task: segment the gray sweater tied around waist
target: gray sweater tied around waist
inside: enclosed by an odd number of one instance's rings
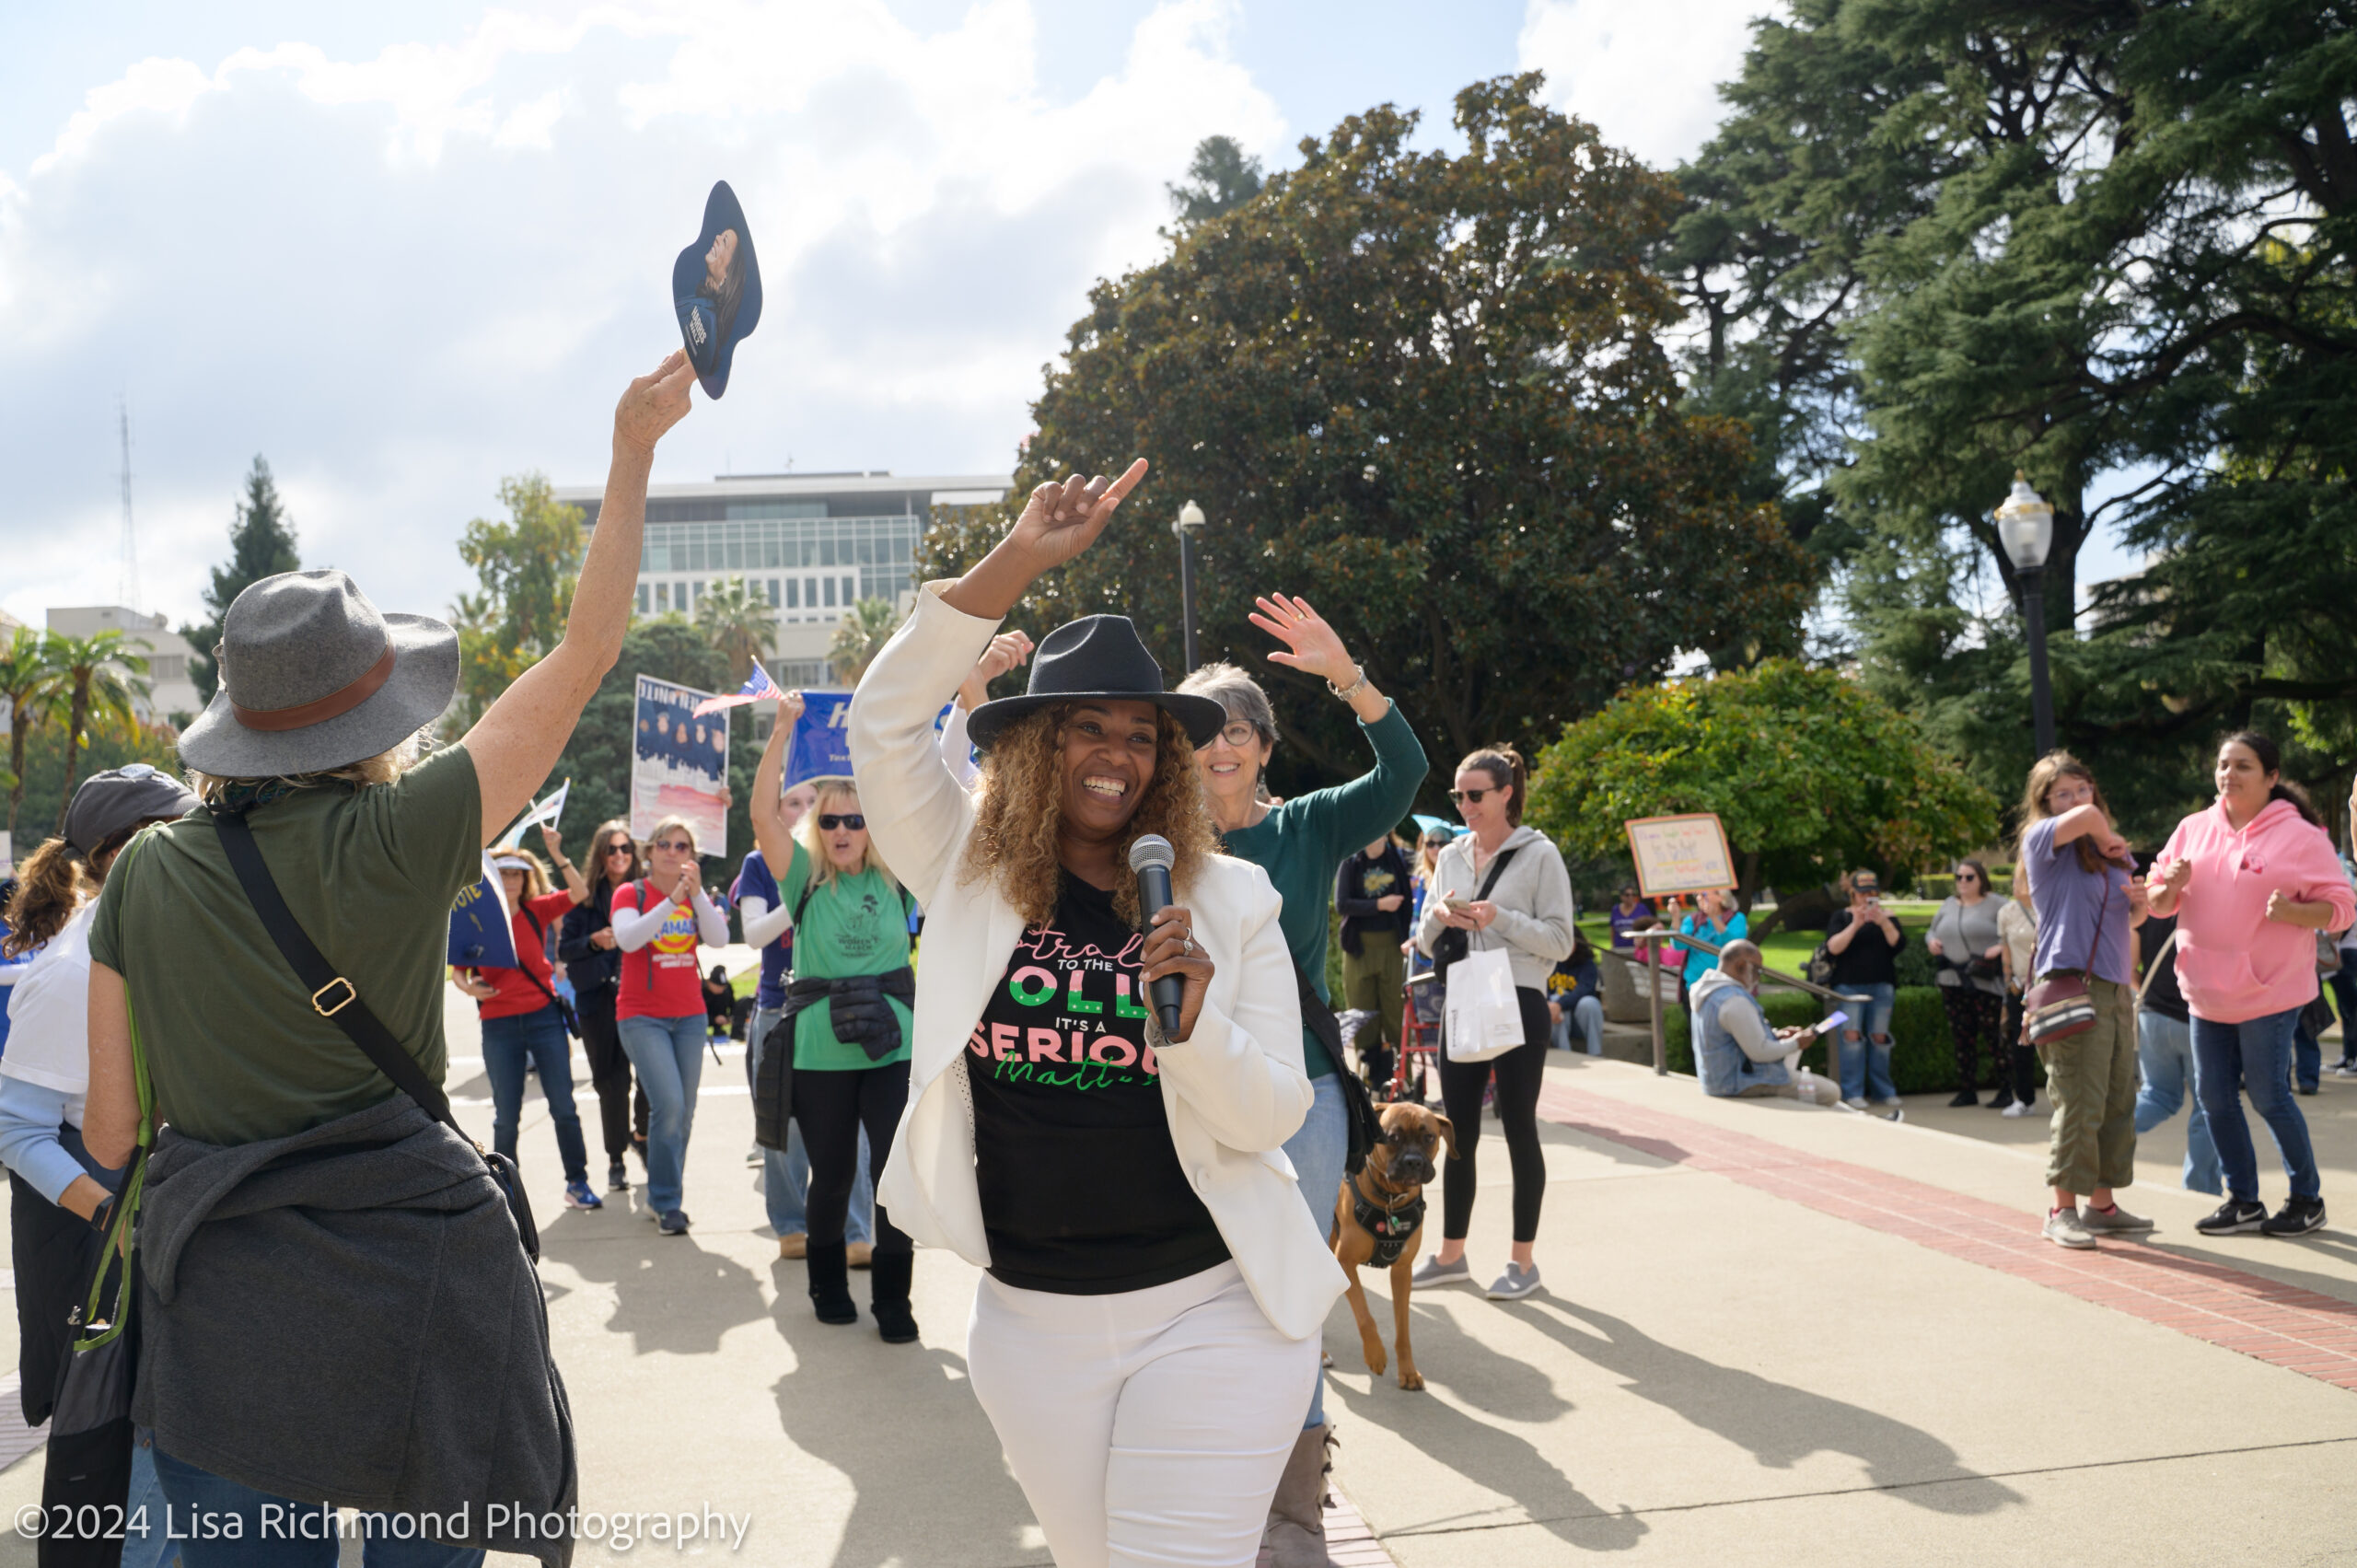
[[[551,1353],[544,1295],[503,1196],[478,1152],[401,1095],[291,1137],[221,1148],[163,1130],[150,1161],[140,1228],[142,1346],[133,1415],[174,1458],[288,1499],[465,1521],[448,1543],[530,1555],[564,1568],[574,1542],[516,1530],[517,1516],[566,1515],[576,1500],[577,1476],[570,1406]]]

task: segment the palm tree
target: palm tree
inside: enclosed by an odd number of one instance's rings
[[[729,661],[734,679],[741,681],[749,676],[753,661],[769,650],[774,633],[775,615],[766,597],[757,592],[741,575],[714,583],[694,607],[695,625]]]
[[[64,698],[65,676],[52,656],[52,636],[20,625],[0,647],[0,703],[5,703],[10,723],[7,828],[13,838],[24,792],[25,749],[29,731],[56,716]]]
[[[135,730],[140,724],[133,708],[133,698],[148,694],[148,683],[142,678],[148,668],[147,658],[130,650],[121,631],[109,629],[84,639],[50,633],[51,657],[64,682],[69,715],[65,771],[57,830],[60,834],[72,799],[81,750],[89,744],[88,726],[94,721]]]
[[[858,600],[837,627],[829,650],[829,664],[836,679],[843,685],[855,686],[898,627],[899,618],[892,603],[879,598]]]

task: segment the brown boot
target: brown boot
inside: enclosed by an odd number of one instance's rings
[[[1263,1543],[1271,1550],[1272,1568],[1333,1568],[1326,1546],[1322,1513],[1327,1493],[1326,1477],[1331,1468],[1327,1450],[1334,1443],[1329,1423],[1300,1432],[1273,1498]]]

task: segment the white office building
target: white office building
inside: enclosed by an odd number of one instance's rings
[[[190,675],[190,659],[194,650],[161,613],[151,615],[121,606],[52,608],[47,613],[48,631],[82,639],[110,630],[122,632],[125,644],[147,660],[147,670],[134,678],[145,680],[149,691],[134,697],[133,709],[143,724],[175,723],[175,715],[192,719],[205,707]]]
[[[650,485],[637,591],[638,614],[693,613],[696,603],[718,582],[739,575],[769,601],[777,621],[772,675],[787,687],[826,684],[825,657],[837,622],[860,599],[881,598],[903,607],[913,587],[914,550],[936,506],[967,506],[998,502],[1012,482],[1008,475],[899,477],[878,471],[719,477],[708,483]],[[557,499],[582,507],[586,527],[595,528],[602,488],[558,487]]]

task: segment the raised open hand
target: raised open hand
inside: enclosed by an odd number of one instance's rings
[[[1356,679],[1356,668],[1339,636],[1326,621],[1303,598],[1280,595],[1259,597],[1249,619],[1257,626],[1288,645],[1288,650],[1272,651],[1267,656],[1271,661],[1285,664],[1341,687]]]
[[[695,372],[683,351],[674,349],[651,374],[633,379],[618,403],[615,415],[615,440],[651,455],[656,443],[686,414],[691,405]]]
[[[1050,482],[1036,487],[1006,542],[1021,553],[1035,575],[1070,561],[1097,539],[1120,503],[1144,479],[1149,464],[1139,458],[1117,480],[1099,475],[1084,481],[1077,473],[1062,482]]]

